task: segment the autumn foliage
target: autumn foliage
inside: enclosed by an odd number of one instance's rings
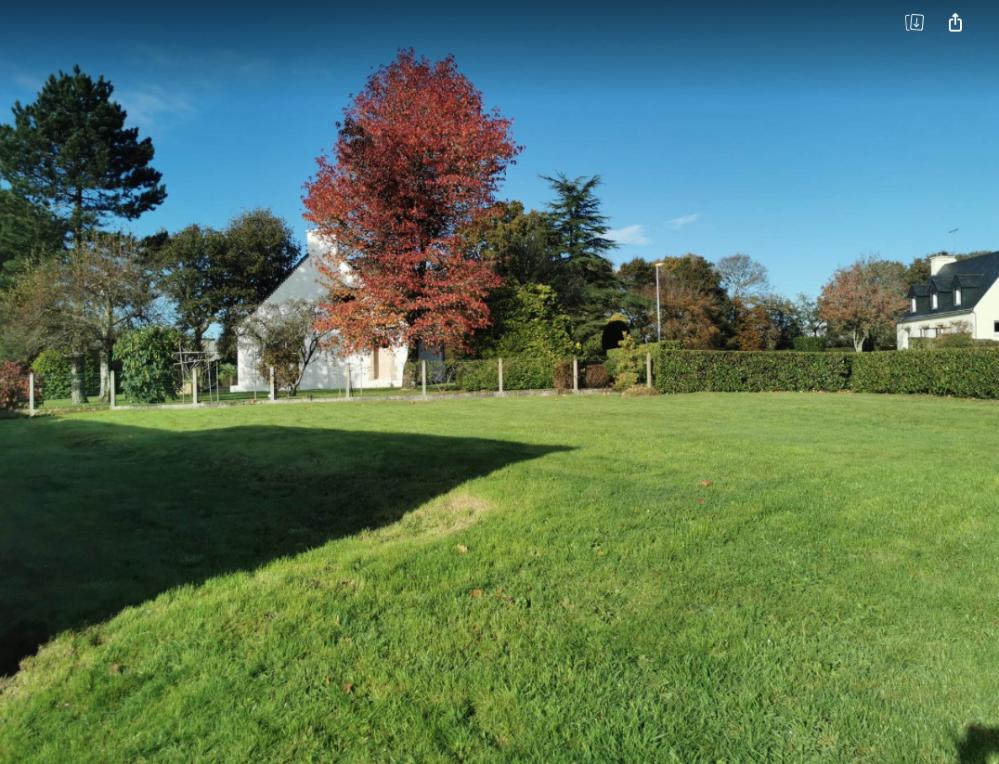
[[[866,340],[876,332],[888,328],[905,309],[904,285],[900,275],[892,268],[890,263],[871,259],[862,259],[849,267],[839,269],[823,288],[819,301],[819,315],[835,331],[840,331],[850,335],[857,352],[861,351]]]
[[[322,267],[331,291],[317,326],[320,331],[337,330],[341,344],[349,351],[387,343],[464,346],[469,335],[490,322],[485,297],[500,282],[492,270],[463,241],[462,230],[492,213],[498,183],[520,149],[511,141],[510,122],[495,111],[485,111],[480,94],[449,57],[436,63],[418,57],[411,51],[402,51],[393,63],[377,71],[345,111],[333,157],[320,156],[318,174],[306,185],[306,218],[338,246]]]

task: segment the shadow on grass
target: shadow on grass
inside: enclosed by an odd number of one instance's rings
[[[966,726],[964,737],[957,741],[957,764],[984,764],[999,757],[999,727],[990,727],[974,724]]]
[[[40,420],[5,424],[0,431],[0,524],[0,674],[14,673],[20,661],[61,630],[95,623],[172,587],[232,571],[252,569],[275,558],[308,550],[333,539],[392,523],[412,509],[462,483],[508,465],[565,449],[482,439],[322,429],[248,426],[183,433],[75,420]]]

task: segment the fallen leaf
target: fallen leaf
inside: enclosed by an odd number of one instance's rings
[[[345,694],[352,694],[353,688],[354,686],[352,682],[346,682],[342,684],[342,689]]]
[[[122,669],[121,665],[116,663],[112,663],[109,667],[108,672],[111,675],[118,675],[122,673]]]
[[[468,547],[463,544],[458,544],[456,547],[457,552],[460,554],[467,554],[468,550]]]
[[[482,589],[478,588],[471,590],[470,595],[473,598],[478,598],[482,596]]]
[[[713,485],[713,481],[705,479],[705,480],[700,481],[700,485],[703,487],[709,487]]]

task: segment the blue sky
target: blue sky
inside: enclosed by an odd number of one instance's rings
[[[48,73],[75,65],[111,79],[134,124],[153,139],[170,198],[131,226],[139,234],[197,223],[220,226],[244,208],[271,207],[304,236],[300,197],[317,155],[332,146],[341,109],[375,67],[390,60],[401,46],[435,58],[451,52],[491,105],[513,119],[516,139],[526,147],[501,194],[540,207],[549,196],[541,174],[602,175],[602,201],[621,245],[614,260],[696,252],[712,260],[741,251],[765,263],[779,292],[815,294],[834,269],[867,252],[905,261],[938,249],[999,249],[999,7],[911,2],[905,4],[819,3],[451,3],[275,5],[266,10],[240,6],[104,4],[100,11],[42,3],[6,10],[0,38],[0,120],[14,100],[30,101]],[[902,17],[910,11],[927,14],[924,33],[906,33]],[[957,10],[965,20],[962,34],[948,34],[945,20]]]

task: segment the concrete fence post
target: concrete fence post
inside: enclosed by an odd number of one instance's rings
[[[504,394],[504,380],[503,359],[499,357],[498,362],[498,392],[500,395]]]
[[[574,356],[573,359],[573,392],[578,394],[579,390],[579,373],[578,358]]]
[[[194,367],[192,370],[192,405],[196,406],[199,405],[199,379],[198,368]]]
[[[29,416],[35,416],[35,376],[33,372],[29,372]]]
[[[115,372],[112,368],[109,372],[109,403],[112,410],[116,408],[116,377]]]
[[[426,359],[420,361],[421,379],[421,387],[422,395],[425,399],[427,396],[427,387],[426,364]]]
[[[652,360],[651,353],[646,352],[646,380],[648,389],[653,387]]]
[[[351,388],[351,366],[348,364],[346,368],[347,372],[346,379],[346,398],[350,400],[352,391]]]
[[[275,370],[272,365],[269,369],[269,400],[273,402],[276,400],[276,383]]]

